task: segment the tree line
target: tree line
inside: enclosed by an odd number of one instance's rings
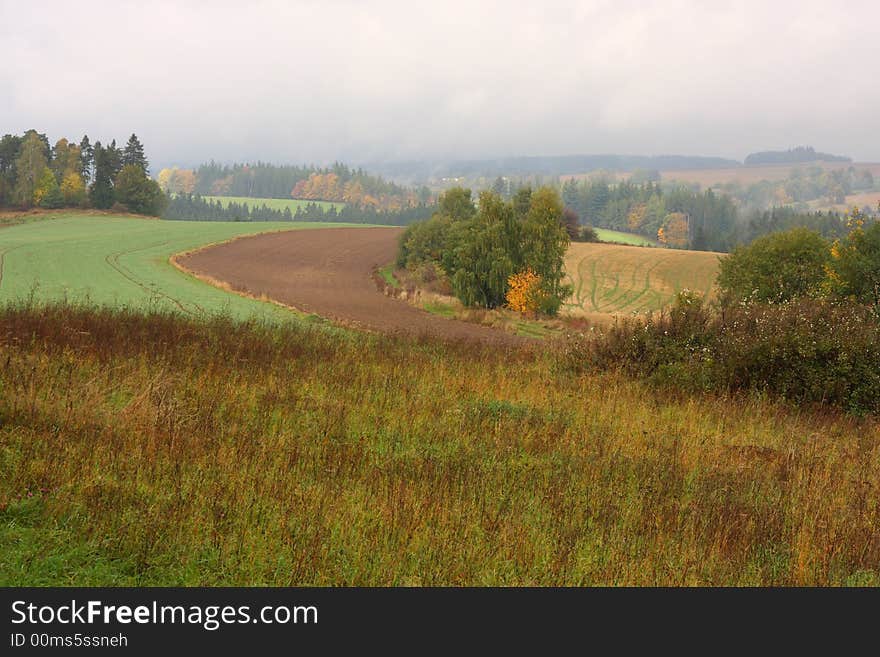
[[[356,223],[403,226],[431,216],[434,208],[428,205],[420,205],[393,210],[385,210],[368,207],[345,206],[338,208],[334,206],[325,207],[313,201],[299,206],[293,212],[288,206],[281,210],[268,207],[266,204],[229,202],[204,198],[198,194],[177,193],[170,197],[162,215],[163,219],[198,221],[303,221]]]
[[[835,162],[850,162],[852,158],[815,151],[813,147],[809,146],[800,146],[795,148],[782,151],[766,151],[749,154],[744,161],[745,166],[776,164],[798,163],[822,161]]]
[[[288,198],[339,202],[380,211],[394,211],[428,204],[431,200],[431,193],[427,188],[413,189],[401,186],[377,176],[371,175],[359,168],[355,169],[340,163],[324,168],[312,166],[278,165],[263,163],[222,165],[212,161],[195,169],[163,169],[158,175],[159,184],[170,194],[194,194],[216,196],[233,196],[255,198]]]
[[[832,211],[811,211],[785,205],[774,206],[769,209],[752,208],[739,198],[727,193],[717,193],[712,189],[701,191],[681,184],[663,184],[652,181],[637,183],[631,181],[611,182],[602,178],[582,180],[569,180],[562,184],[562,195],[566,208],[575,213],[582,224],[640,234],[675,248],[726,252],[738,245],[748,243],[763,235],[800,226],[814,230],[829,239],[842,237],[848,232],[845,215]],[[870,224],[880,214],[880,210],[860,209],[861,213]],[[837,179],[833,172],[824,172],[829,179]]]
[[[594,226],[644,235],[672,247],[705,250],[726,251],[736,243],[737,209],[731,199],[708,190],[700,193],[683,186],[662,186],[656,182],[635,183],[627,181],[612,183],[603,179],[569,180],[562,184],[562,196],[565,206],[577,214],[581,222]]]
[[[117,147],[115,139],[105,146],[99,140],[92,144],[87,134],[77,144],[62,137],[52,147],[46,135],[35,130],[29,130],[22,135],[7,134],[0,138],[0,206],[25,209],[37,207],[51,209],[64,207],[110,209],[157,216],[164,207],[165,197],[158,185],[149,176],[149,164],[142,144],[134,133],[123,147]]]

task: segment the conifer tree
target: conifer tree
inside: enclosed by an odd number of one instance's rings
[[[94,150],[90,142],[88,135],[84,135],[79,145],[80,149],[80,174],[83,180],[86,184],[91,180],[92,168],[94,156]]]
[[[148,162],[145,156],[144,149],[136,134],[132,133],[126,145],[123,150],[122,157],[122,165],[135,165],[141,168],[145,174],[149,174]]]
[[[110,153],[112,148],[104,148],[99,141],[94,144],[94,180],[90,188],[89,195],[93,208],[106,209],[112,206],[114,202],[113,173]]]

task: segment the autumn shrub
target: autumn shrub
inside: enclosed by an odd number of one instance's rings
[[[722,392],[746,390],[772,394],[797,403],[829,404],[857,414],[880,412],[880,327],[867,306],[823,300],[801,299],[779,304],[742,304],[712,313],[694,296],[682,295],[671,309],[642,319],[619,319],[610,329],[574,339],[559,352],[564,368],[609,370],[616,369],[647,378],[657,385]]]
[[[821,295],[827,277],[826,270],[831,256],[829,243],[817,232],[804,228],[795,228],[790,230],[777,232],[760,237],[750,244],[738,247],[719,263],[718,283],[722,297],[729,301],[783,302],[795,298]]]
[[[508,289],[506,295],[506,305],[514,311],[529,314],[533,314],[538,311],[541,299],[541,277],[530,268],[512,275],[508,279]]]

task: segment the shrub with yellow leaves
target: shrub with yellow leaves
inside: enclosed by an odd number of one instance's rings
[[[517,312],[533,314],[539,310],[541,303],[541,277],[530,268],[512,275],[508,279],[508,290],[505,297],[507,306]]]

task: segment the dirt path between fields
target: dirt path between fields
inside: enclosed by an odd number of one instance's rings
[[[393,261],[396,255],[397,241],[402,228],[329,228],[277,232],[244,237],[175,258],[178,264],[198,276],[223,282],[236,291],[257,297],[263,296],[305,312],[317,314],[343,324],[369,330],[508,344],[518,344],[532,341],[500,330],[430,314],[402,301],[386,296],[378,290],[371,276],[374,270]]]

